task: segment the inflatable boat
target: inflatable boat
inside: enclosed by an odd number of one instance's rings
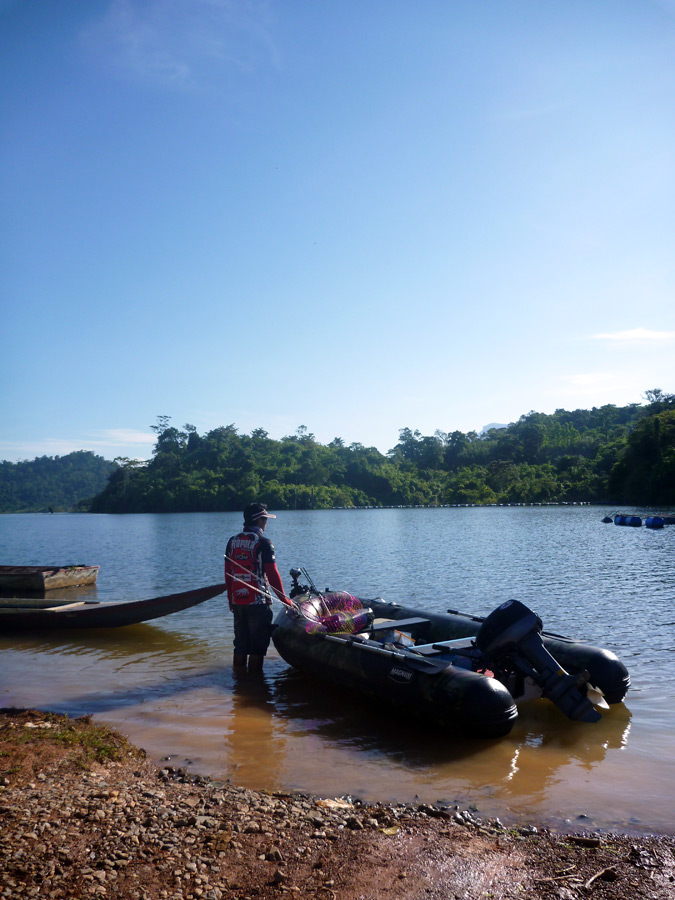
[[[299,585],[300,570],[293,569],[292,607],[283,607],[275,619],[272,640],[282,658],[297,669],[413,715],[448,732],[466,736],[498,738],[509,733],[518,715],[518,702],[535,698],[549,699],[570,719],[586,722],[598,722],[601,710],[624,699],[631,680],[624,665],[613,652],[544,632],[541,619],[517,599],[505,602],[484,619],[454,611],[438,613],[375,600],[363,600],[345,592],[318,592],[314,586]]]

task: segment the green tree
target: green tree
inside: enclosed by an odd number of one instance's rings
[[[621,457],[612,469],[609,479],[609,491],[612,499],[621,502],[641,504],[669,505],[675,503],[675,409],[668,409],[655,415],[642,419],[630,436]]]

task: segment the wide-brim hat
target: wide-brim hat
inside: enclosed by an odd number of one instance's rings
[[[269,513],[265,505],[259,502],[255,502],[247,505],[244,509],[244,518],[245,522],[253,522],[260,518],[276,518],[276,515]]]

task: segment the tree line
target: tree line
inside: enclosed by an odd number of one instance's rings
[[[618,407],[610,404],[588,410],[557,410],[552,414],[530,412],[511,425],[483,433],[439,430],[429,436],[406,427],[400,430],[398,443],[388,453],[337,438],[323,446],[305,426],[276,441],[262,427],[244,435],[232,424],[199,435],[194,426],[173,427],[169,416],[158,416],[155,448],[149,462],[122,458],[110,462],[88,450],[16,463],[0,461],[0,512],[87,510],[98,512],[237,511],[253,499],[262,499],[275,509],[591,501],[627,505],[675,505],[675,396],[656,389],[645,392],[645,403]]]
[[[192,424],[176,429],[168,416],[158,416],[152,459],[146,462],[119,457],[106,487],[91,500],[90,509],[95,512],[238,511],[248,502],[259,498],[275,509],[463,504],[546,503],[583,501],[659,505],[675,504],[675,396],[656,389],[645,392],[645,403],[620,407],[610,404],[588,410],[557,410],[552,414],[530,412],[508,427],[490,429],[486,434],[440,431],[426,436],[407,427],[400,430],[398,443],[386,454],[357,442],[348,445],[339,437],[324,445],[304,426],[276,441],[261,427],[242,435],[233,423],[200,435]]]

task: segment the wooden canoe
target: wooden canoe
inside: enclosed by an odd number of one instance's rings
[[[71,602],[62,600],[53,601],[53,605],[45,606],[48,600],[31,601],[26,598],[0,599],[0,636],[8,632],[82,628],[120,627],[143,622],[195,606],[224,592],[226,584],[217,584],[211,586],[150,599],[118,603],[101,603],[82,601]]]
[[[80,565],[66,566],[16,566],[0,565],[0,592],[13,591],[36,592],[43,592],[58,588],[79,587],[96,583],[99,566]]]

